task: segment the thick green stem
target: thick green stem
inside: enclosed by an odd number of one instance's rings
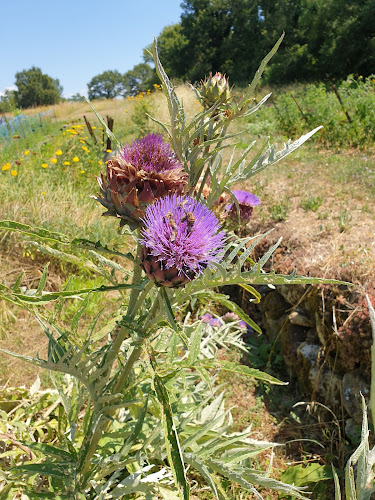
[[[126,381],[129,377],[132,368],[134,364],[139,358],[143,349],[143,343],[147,337],[146,333],[148,325],[158,307],[159,301],[160,289],[145,321],[143,336],[139,338],[139,344],[135,347],[134,347],[127,360],[122,371],[112,389],[112,393],[115,394],[120,391]],[[95,452],[102,434],[106,429],[110,423],[110,419],[99,422],[92,436],[83,460],[82,469],[83,474],[89,470],[91,459]],[[111,366],[120,349],[126,333],[127,331],[126,327],[122,327],[117,336],[113,344],[113,348],[111,351]],[[126,317],[133,317],[136,311],[136,308],[138,293],[132,301],[132,309]],[[115,414],[115,411],[111,411],[108,416],[111,417]],[[134,283],[136,278],[136,273],[134,273]],[[129,303],[129,305],[132,299],[131,296]],[[141,278],[139,274],[138,279]],[[89,438],[87,435],[85,439]]]
[[[97,425],[95,430],[91,437],[88,435],[85,436],[85,440],[91,439],[82,462],[82,473],[87,472],[90,466],[90,461],[95,452],[102,434],[108,425],[110,420],[105,421],[101,420]],[[103,376],[109,376],[114,362],[128,333],[128,328],[122,326],[119,330],[105,361],[108,368]],[[136,256],[134,262],[133,279],[132,284],[139,283],[141,279],[142,272],[139,255],[140,255],[141,247],[139,241],[139,231],[138,229],[136,234],[137,240]],[[129,300],[126,316],[127,319],[135,317],[137,301],[140,290],[136,289],[132,289]],[[117,393],[117,386],[112,389],[112,393]],[[136,355],[133,349],[132,354]],[[110,412],[112,417],[114,412]],[[139,357],[140,352],[138,354]]]
[[[113,389],[114,393],[115,393],[121,390],[124,384],[129,377],[132,368],[134,364],[139,358],[142,352],[143,348],[143,344],[147,336],[147,327],[150,323],[153,316],[158,307],[161,290],[161,288],[158,293],[147,317],[145,321],[144,330],[144,335],[139,338],[139,344],[134,347],[127,360],[115,384]]]
[[[134,266],[133,283],[137,283],[141,281],[142,269],[140,265],[140,259],[141,245],[139,239],[140,234],[138,229],[136,234],[137,238],[136,259],[135,257]],[[136,308],[135,307],[140,290],[136,289],[132,289],[127,310],[126,317],[133,317],[136,312]]]

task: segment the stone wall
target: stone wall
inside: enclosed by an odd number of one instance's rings
[[[291,375],[299,378],[303,392],[311,399],[325,404],[335,411],[344,407],[349,416],[348,424],[361,424],[362,416],[360,393],[369,399],[371,330],[368,318],[361,316],[361,294],[351,288],[343,286],[331,287],[321,286],[283,285],[272,288],[263,285],[257,289],[262,295],[261,303],[247,305],[248,312],[257,318],[264,333],[270,342],[278,341],[283,357]]]

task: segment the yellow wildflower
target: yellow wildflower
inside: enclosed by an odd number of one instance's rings
[[[18,174],[16,170],[11,170],[11,172],[10,172],[12,176],[16,177]]]
[[[111,153],[113,151],[111,149],[107,149],[106,151],[107,153]]]
[[[61,156],[63,154],[61,150],[57,150],[55,153],[56,156]]]
[[[27,150],[24,152],[24,155],[28,155],[30,152],[31,151]]]
[[[80,173],[83,174],[85,173],[85,170],[81,170]]]
[[[69,166],[70,164],[70,162],[68,161],[64,161],[64,163],[62,163],[66,166]]]
[[[89,150],[86,146],[82,146],[82,150],[86,152],[89,152]]]
[[[57,163],[57,159],[56,158],[52,158],[54,159],[51,159],[51,162],[55,164]]]
[[[10,169],[11,168],[11,164],[9,162],[5,164],[4,164],[2,168],[2,171],[5,171]]]
[[[42,192],[42,195],[45,195],[46,193],[47,192]]]
[[[44,167],[44,169],[48,167],[48,164],[44,163],[40,166],[42,166],[43,169]]]
[[[76,156],[74,157],[73,157],[72,161],[74,162],[78,162],[79,160],[80,159]]]
[[[92,130],[95,130],[96,128],[96,126],[92,126]]]
[[[100,159],[98,162],[99,165],[103,165],[103,163]]]

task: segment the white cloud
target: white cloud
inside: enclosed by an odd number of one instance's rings
[[[4,96],[5,95],[5,91],[8,90],[17,90],[17,87],[14,85],[6,87],[2,92],[0,89],[0,97]]]

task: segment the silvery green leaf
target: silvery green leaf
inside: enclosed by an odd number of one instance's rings
[[[98,112],[88,98],[86,98],[86,101],[92,109],[105,131],[108,138],[110,138],[116,149],[121,149],[122,147],[121,143],[118,141],[116,137],[110,129],[105,121]]]
[[[162,420],[164,431],[166,448],[169,464],[172,470],[176,485],[178,488],[182,500],[189,500],[190,494],[190,489],[187,480],[180,443],[175,424],[173,421],[173,416],[169,400],[169,396],[162,380],[156,373],[154,376],[154,382],[155,390],[163,412],[163,420]]]

